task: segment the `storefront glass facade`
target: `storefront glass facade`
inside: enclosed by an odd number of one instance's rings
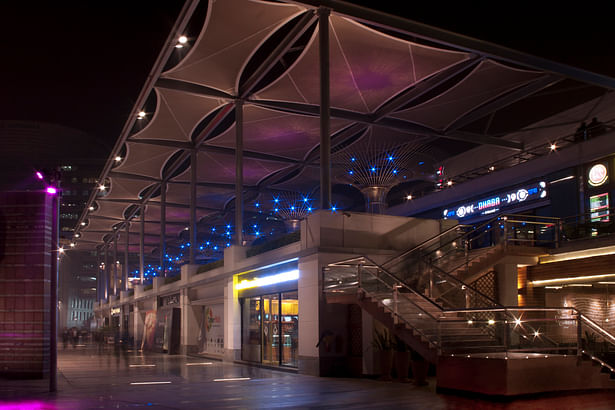
[[[296,260],[270,269],[238,275],[238,282],[245,281],[250,281],[267,284],[240,290],[239,297],[241,308],[242,328],[241,332],[242,348],[242,360],[273,366],[280,366],[297,367],[298,347],[298,303],[297,280],[287,272],[297,272],[297,265]],[[270,283],[272,277],[292,278],[278,283]]]

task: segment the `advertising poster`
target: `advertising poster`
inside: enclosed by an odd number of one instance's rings
[[[147,311],[145,316],[143,336],[141,350],[153,350],[154,346],[154,342],[156,323],[156,311]]]
[[[220,355],[224,354],[224,337],[223,320],[224,304],[216,304],[202,306],[202,317],[200,325],[199,334],[197,339],[200,353],[206,353]]]

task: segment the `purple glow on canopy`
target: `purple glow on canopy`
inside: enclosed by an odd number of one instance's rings
[[[57,193],[57,189],[54,187],[47,187],[46,191],[48,194],[55,195]]]
[[[44,178],[42,173],[38,171],[36,172],[36,176],[39,180],[43,180],[43,178]]]

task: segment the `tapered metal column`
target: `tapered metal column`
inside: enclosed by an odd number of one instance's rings
[[[99,302],[102,297],[102,286],[101,269],[102,259],[100,246],[96,248],[97,272],[96,278],[97,278],[96,302]]]
[[[126,242],[125,240],[124,264],[123,275],[123,283],[122,290],[127,291],[128,289],[129,264],[129,228],[130,224],[127,220],[125,223]]]
[[[140,282],[143,286],[144,282],[144,245],[145,223],[145,206],[143,203],[140,208],[140,234],[139,255],[140,277]]]
[[[243,100],[237,100],[235,107],[236,133],[236,144],[235,155],[236,169],[235,192],[235,244],[239,246],[243,245],[243,172]]]
[[[117,229],[114,234],[113,243],[113,295],[117,295],[118,293],[118,277],[117,250],[118,234]]]
[[[160,242],[159,246],[160,254],[160,259],[159,263],[161,271],[161,276],[166,277],[165,261],[166,255],[166,195],[167,185],[166,181],[162,181],[161,185],[160,206]]]
[[[109,254],[108,243],[105,243],[104,248],[105,246],[104,263],[104,299],[108,301],[109,293]]]
[[[320,177],[321,209],[329,209],[331,205],[331,168],[330,115],[330,79],[329,66],[330,62],[329,57],[329,21],[330,9],[323,7],[318,8],[319,24],[319,44],[320,76]]]
[[[197,233],[196,208],[196,202],[197,164],[197,149],[192,149],[190,159],[191,165],[190,194],[190,226],[189,230],[190,234],[189,260],[190,264],[196,264]]]

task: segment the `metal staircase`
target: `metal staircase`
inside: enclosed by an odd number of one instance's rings
[[[607,372],[610,379],[615,378],[615,368],[608,362],[614,358],[603,352],[615,351],[615,337],[573,308],[537,308],[505,307],[470,286],[459,278],[476,279],[509,252],[522,255],[535,255],[544,251],[544,247],[558,247],[558,224],[553,218],[511,218],[503,214],[477,227],[458,226],[445,231],[380,265],[366,255],[330,264],[323,270],[323,289],[328,303],[355,303],[390,329],[391,333],[399,337],[430,362],[438,364],[442,357],[483,358],[487,357],[528,358],[532,355],[570,357],[578,357],[577,366],[585,359],[600,366],[601,372]],[[596,346],[602,346],[603,354],[599,354]],[[489,245],[480,248],[479,243]]]

